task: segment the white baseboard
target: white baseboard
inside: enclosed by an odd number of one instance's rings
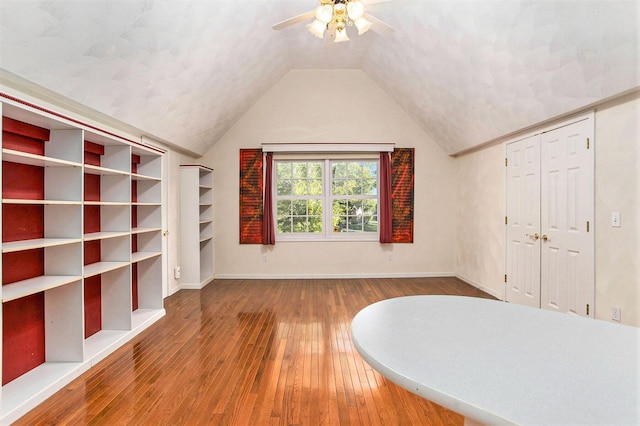
[[[475,287],[491,295],[500,300],[504,301],[504,295],[492,289],[485,287],[479,283],[475,282],[475,281],[460,275],[456,274],[455,277],[474,287]]]
[[[370,278],[419,278],[442,277],[455,277],[454,272],[419,272],[417,273],[360,273],[338,274],[251,274],[217,274],[215,279],[254,279],[258,280],[263,279],[347,279]]]
[[[175,290],[170,293],[173,294],[178,291],[181,290],[201,290],[211,282],[215,279],[212,276],[212,278],[208,280],[201,283],[181,283],[177,288],[176,286]]]

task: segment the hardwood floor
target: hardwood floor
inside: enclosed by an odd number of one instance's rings
[[[459,425],[463,423],[462,417],[397,387],[369,367],[358,355],[350,339],[350,321],[357,312],[369,304],[386,298],[419,294],[449,294],[493,298],[455,278],[299,280],[216,280],[202,290],[183,290],[164,300],[168,315],[19,420],[16,424],[25,425],[46,424],[229,425]]]

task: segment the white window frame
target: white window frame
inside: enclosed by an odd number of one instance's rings
[[[331,241],[379,241],[379,226],[377,232],[333,232],[332,217],[332,205],[334,197],[332,193],[332,184],[331,165],[332,161],[360,161],[373,162],[377,163],[376,185],[378,189],[376,197],[377,203],[376,215],[379,223],[379,171],[380,167],[379,160],[379,153],[343,154],[339,153],[325,153],[320,152],[312,154],[274,154],[274,163],[272,180],[273,184],[272,191],[274,221],[277,223],[277,162],[282,161],[315,161],[323,163],[323,213],[322,217],[323,225],[323,233],[278,233],[276,224],[276,242]]]

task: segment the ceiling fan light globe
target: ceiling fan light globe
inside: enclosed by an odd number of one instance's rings
[[[365,9],[364,5],[361,1],[357,0],[350,0],[347,6],[347,10],[349,18],[354,21],[363,16]]]
[[[358,34],[361,35],[365,33],[371,28],[372,24],[372,23],[365,18],[364,17],[360,17],[354,21],[355,25],[356,26],[358,30]]]
[[[310,33],[319,38],[323,38],[323,35],[326,28],[326,24],[321,22],[317,20],[316,20],[312,23],[307,25],[307,27]]]
[[[341,29],[343,30],[337,30],[336,33],[334,42],[339,42],[348,41],[349,39],[346,32],[346,29]]]
[[[329,23],[332,19],[333,15],[333,9],[331,5],[322,5],[317,7],[316,10],[316,14],[315,12],[316,20],[318,21],[325,24]]]

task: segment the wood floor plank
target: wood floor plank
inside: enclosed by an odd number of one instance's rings
[[[166,316],[17,421],[16,425],[138,424],[143,425],[462,425],[461,416],[401,389],[381,376],[360,358],[351,340],[350,325],[352,317],[367,305],[387,298],[423,294],[446,294],[490,298],[490,296],[454,278],[404,278],[398,279],[268,280],[216,280],[202,290],[182,290],[165,300]]]

